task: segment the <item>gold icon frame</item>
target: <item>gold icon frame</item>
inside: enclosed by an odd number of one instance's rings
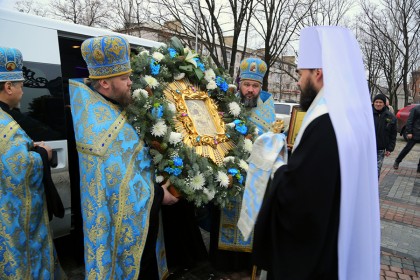
[[[207,92],[200,90],[198,86],[192,85],[187,79],[171,82],[165,89],[164,93],[167,100],[175,105],[176,111],[176,116],[174,120],[176,131],[182,134],[184,144],[194,149],[197,154],[209,158],[218,165],[221,165],[226,154],[234,147],[234,143],[231,141],[226,133],[225,124],[218,110],[217,105],[210,97]]]
[[[302,111],[302,109],[298,106],[294,106],[292,109],[288,132],[287,136],[287,140],[288,146],[293,147],[294,144],[298,133],[301,127],[306,111]]]

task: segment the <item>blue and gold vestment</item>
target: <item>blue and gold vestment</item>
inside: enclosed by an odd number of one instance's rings
[[[256,125],[259,131],[258,135],[260,135],[271,130],[272,126],[276,119],[274,107],[274,102],[273,98],[271,94],[265,91],[261,91],[260,96],[258,100],[257,107],[252,108],[251,111],[250,121],[255,125]]]
[[[46,208],[43,184],[43,168],[41,156],[37,153],[29,150],[33,147],[33,142],[14,120],[0,108],[0,223],[0,279],[54,279],[54,252],[52,238],[49,229],[48,214]]]
[[[242,233],[238,229],[237,224],[241,210],[242,201],[242,197],[232,199],[225,207],[221,209],[221,213],[218,243],[218,248],[224,250],[247,252],[252,252],[253,232],[248,240],[244,240]],[[251,108],[251,115],[249,119],[258,129],[258,134],[260,135],[269,131],[276,119],[274,108],[274,103],[272,95],[262,90],[258,99],[257,107]]]
[[[151,169],[151,159],[148,151],[134,129],[126,120],[125,112],[118,106],[106,100],[99,94],[92,90],[80,80],[70,80],[70,97],[75,136],[79,157],[81,197],[81,203],[84,227],[85,261],[86,279],[137,279],[140,271],[140,263],[147,236],[149,224],[149,213],[153,202],[154,192]],[[167,273],[163,242],[158,242],[157,257],[161,278],[165,278]]]

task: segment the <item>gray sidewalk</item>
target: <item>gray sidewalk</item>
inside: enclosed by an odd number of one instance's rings
[[[379,187],[381,219],[381,233],[382,237],[381,242],[381,271],[382,279],[420,279],[420,173],[416,172],[420,154],[420,145],[416,145],[412,150],[400,164],[398,170],[393,170],[393,164],[395,159],[406,143],[402,137],[398,136],[396,149],[389,158],[385,159],[381,174]]]

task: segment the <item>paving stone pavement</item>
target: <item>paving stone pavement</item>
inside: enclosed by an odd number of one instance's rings
[[[420,145],[415,145],[408,155],[403,160],[400,164],[398,170],[393,170],[393,164],[396,158],[406,143],[402,138],[398,136],[396,148],[389,158],[385,158],[383,167],[381,173],[379,186],[381,225],[381,279],[412,279],[420,280],[420,173],[416,172],[420,156]]]
[[[404,146],[406,142],[398,135],[396,148],[389,158],[385,158],[380,178],[379,189],[381,224],[381,263],[380,280],[387,280],[401,279],[408,280],[420,280],[420,173],[416,172],[418,162],[420,155],[420,145],[416,145],[401,163],[398,170],[394,170],[392,166],[395,159]],[[193,268],[187,270],[181,269],[171,274],[169,280],[181,279],[196,280],[218,280],[222,279],[241,280],[247,280],[251,279],[249,275],[238,273],[225,274],[214,270],[208,262],[204,262]],[[83,266],[72,261],[64,263],[63,267],[70,279],[77,280],[83,279]],[[202,230],[204,242],[208,245],[209,241],[209,234]]]

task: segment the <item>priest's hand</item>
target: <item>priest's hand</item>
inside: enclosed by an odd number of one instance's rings
[[[162,203],[164,205],[172,205],[176,203],[179,199],[174,196],[168,191],[168,187],[169,187],[171,183],[170,180],[167,180],[161,187],[163,188],[164,194],[163,200]]]
[[[52,148],[45,144],[44,141],[40,141],[42,142],[34,142],[34,145],[35,147],[38,146],[45,149],[47,152],[48,156],[48,160],[51,160],[52,156]]]

